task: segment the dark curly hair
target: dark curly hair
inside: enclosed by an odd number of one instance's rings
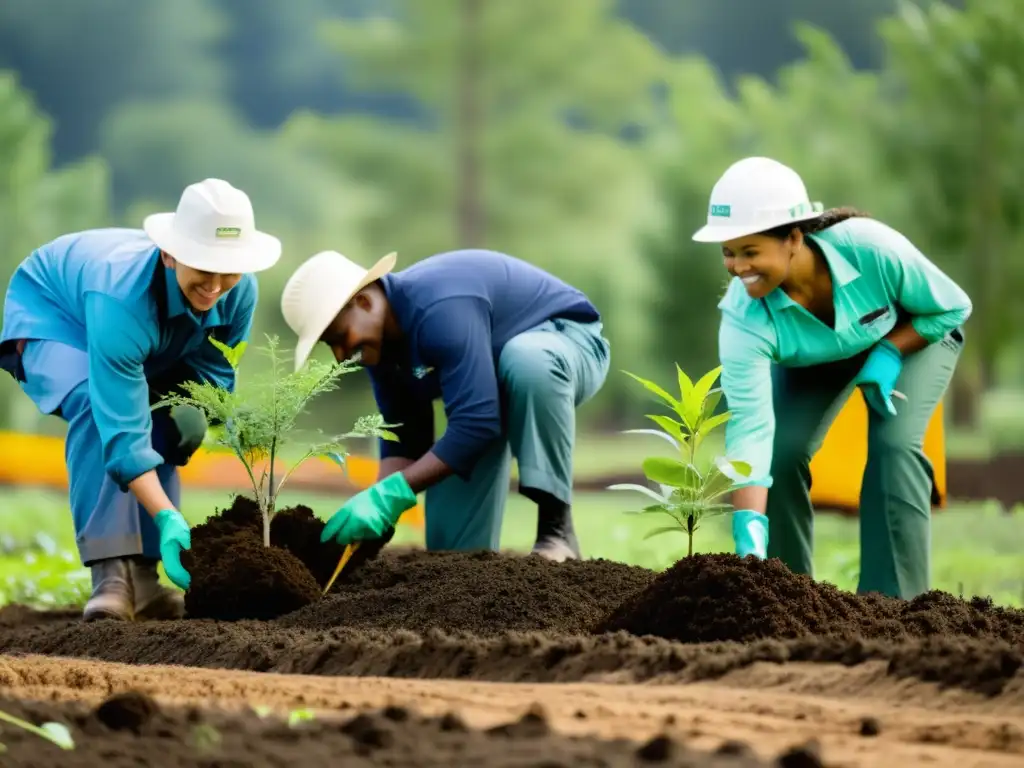
[[[785,240],[794,229],[799,229],[804,235],[820,232],[848,219],[858,217],[869,217],[869,214],[852,207],[840,207],[827,210],[815,218],[791,224],[786,224],[761,232],[760,234],[780,240]]]

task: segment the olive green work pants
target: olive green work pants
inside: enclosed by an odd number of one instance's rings
[[[907,358],[896,386],[908,399],[892,399],[899,415],[885,419],[868,407],[868,446],[859,505],[861,571],[857,593],[876,592],[908,600],[930,589],[931,508],[934,483],[933,467],[923,451],[923,438],[935,410],[948,387],[962,349],[963,333],[955,331]],[[776,426],[772,466],[773,483],[768,495],[769,539],[768,556],[779,558],[794,572],[813,576],[813,509],[810,497],[810,460],[822,445],[827,431],[854,389],[853,380],[866,359],[866,353],[843,361],[802,368],[773,367],[773,398]]]

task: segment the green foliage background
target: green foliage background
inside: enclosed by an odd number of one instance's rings
[[[0,281],[36,246],[67,230],[110,225],[138,226],[145,213],[173,208],[184,185],[209,176],[225,177],[251,194],[259,226],[282,237],[286,251],[279,267],[261,276],[261,304],[253,337],[286,333],[277,303],[289,271],[317,250],[334,249],[367,263],[395,249],[403,266],[445,249],[478,245],[508,251],[550,270],[587,291],[604,311],[616,370],[627,369],[659,381],[674,364],[705,371],[717,363],[717,303],[726,281],[715,249],[691,243],[716,176],[741,155],[769,154],[799,169],[816,201],[859,206],[903,230],[968,289],[976,305],[951,404],[957,424],[974,427],[985,414],[984,399],[1021,381],[1020,336],[1023,222],[1018,192],[1024,159],[1024,4],[1013,0],[860,0],[678,0],[519,0],[290,0],[92,0],[4,0],[0,16]],[[627,426],[642,414],[643,398],[616,373],[581,417],[586,427]],[[373,406],[363,377],[354,377],[315,408],[313,420],[348,421]],[[60,430],[37,416],[7,377],[0,381],[0,426],[27,430]]]

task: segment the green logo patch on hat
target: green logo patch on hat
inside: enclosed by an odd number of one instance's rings
[[[731,216],[731,205],[723,205],[720,204],[716,205],[711,205],[710,210],[710,215],[714,217],[723,217],[727,218]]]
[[[216,238],[231,238],[235,239],[240,238],[241,233],[241,229],[237,227],[217,227],[215,234]]]

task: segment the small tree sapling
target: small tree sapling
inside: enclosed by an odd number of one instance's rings
[[[343,467],[347,455],[343,441],[359,437],[379,437],[397,439],[379,414],[360,417],[351,431],[302,445],[299,458],[277,478],[277,465],[283,448],[291,443],[297,420],[314,397],[337,388],[340,377],[359,369],[358,362],[327,363],[312,359],[297,371],[284,373],[276,336],[268,336],[268,343],[262,350],[270,359],[270,372],[257,380],[242,395],[208,382],[186,382],[181,385],[182,392],[164,396],[153,408],[189,405],[202,411],[210,423],[221,425],[212,432],[212,444],[230,450],[243,464],[250,480],[263,520],[263,542],[270,547],[270,525],[281,489],[299,466],[313,457],[327,457]],[[243,342],[232,348],[210,337],[210,342],[219,349],[233,370],[237,371],[247,343]],[[265,461],[261,471],[257,466]]]
[[[704,440],[717,428],[725,424],[732,415],[728,412],[714,414],[722,395],[721,390],[713,387],[721,371],[721,366],[711,370],[695,383],[677,366],[679,397],[674,396],[655,383],[625,371],[670,408],[674,416],[654,414],[646,416],[660,428],[627,430],[625,434],[650,434],[666,440],[679,452],[680,458],[656,456],[646,458],[642,465],[645,476],[659,486],[659,492],[640,484],[620,484],[609,486],[609,490],[627,490],[641,493],[656,502],[631,514],[665,514],[673,520],[673,524],[655,528],[645,535],[645,539],[665,533],[682,531],[688,534],[688,557],[693,555],[693,536],[703,517],[725,513],[733,507],[720,499],[733,490],[736,484],[751,473],[750,464],[718,456],[703,473],[698,466],[699,450]]]

